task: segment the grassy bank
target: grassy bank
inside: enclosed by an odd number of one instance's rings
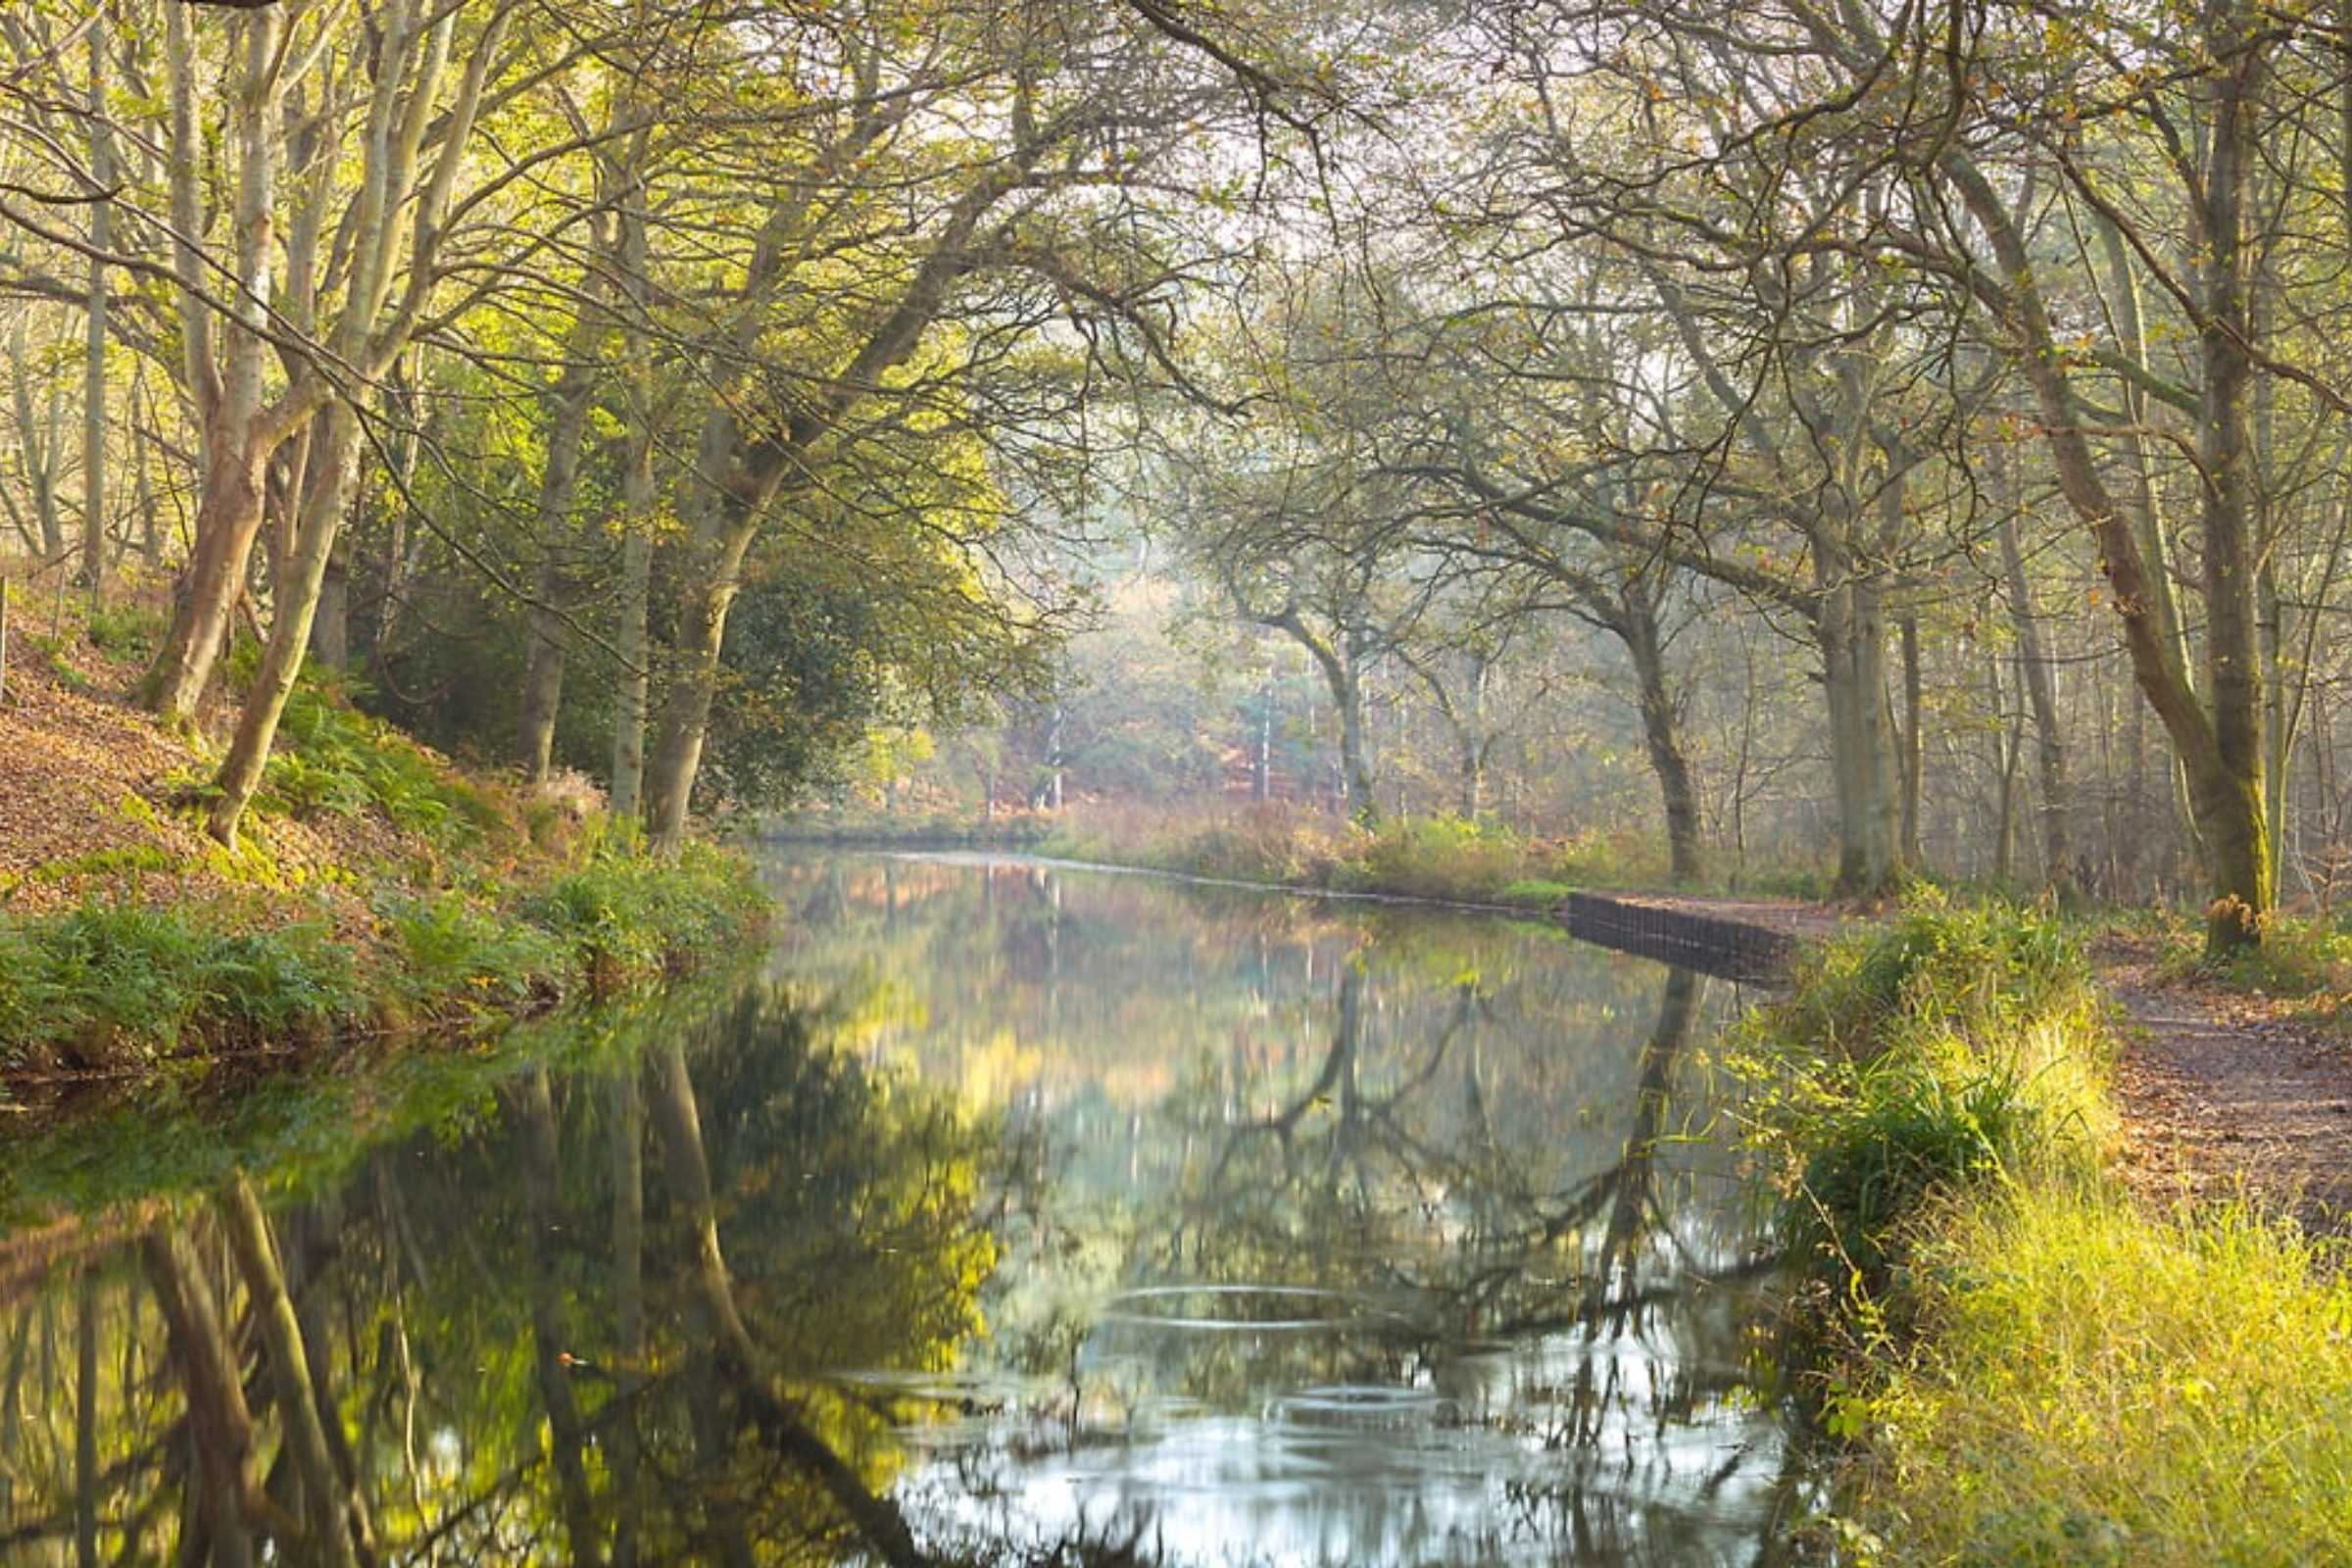
[[[2152,1213],[2125,1193],[2106,1168],[2115,1127],[2105,1085],[2113,1041],[2076,934],[2041,915],[1993,905],[1963,910],[1927,903],[1885,929],[1835,942],[1817,956],[1799,990],[1744,1026],[1745,1066],[1767,1084],[1753,1134],[1783,1171],[1781,1224],[1802,1267],[1793,1317],[1832,1451],[1834,1532],[1845,1560],[1896,1564],[2281,1564],[2352,1560],[2352,1292],[2324,1245],[2237,1206]]]
[[[637,981],[687,968],[760,914],[760,900],[740,858],[701,846],[670,862],[601,849],[543,880],[474,879],[467,886],[421,890],[388,883],[372,901],[373,921],[353,939],[327,906],[255,898],[175,906],[94,899],[67,911],[22,919],[0,916],[0,1070],[16,1078],[65,1071],[124,1071],[177,1055],[315,1048],[355,1037],[467,1028],[486,1019],[535,1011],[576,993],[609,994]]]
[[[494,769],[466,768],[365,713],[336,677],[307,677],[290,702],[263,786],[234,851],[207,839],[200,823],[216,760],[204,736],[170,732],[124,700],[162,620],[132,604],[69,615],[60,634],[12,639],[0,746],[12,766],[0,782],[0,1082],[20,1091],[47,1076],[135,1073],[166,1058],[314,1050],[349,1040],[462,1029],[689,966],[763,910],[743,858],[702,844],[661,862],[644,858],[605,815],[595,788],[576,776],[532,789]],[[229,691],[251,672],[250,647],[229,661]]]

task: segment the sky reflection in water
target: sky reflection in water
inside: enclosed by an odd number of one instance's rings
[[[0,1204],[0,1561],[70,1562],[82,1486],[110,1561],[302,1561],[311,1489],[281,1414],[294,1386],[333,1412],[331,1469],[382,1562],[633,1562],[1740,1563],[1775,1559],[1790,1490],[1776,1427],[1749,1395],[1750,1332],[1763,1287],[1747,1198],[1708,1130],[1722,1106],[1701,1052],[1732,1001],[1727,987],[1490,918],[1273,897],[969,858],[778,859],[779,932],[757,976],[704,983],[612,1015],[522,1030],[490,1052],[101,1118],[14,1147]],[[231,1168],[251,1173],[281,1280],[232,1256]],[[289,1384],[252,1308],[282,1290],[300,1324],[308,1384]],[[207,1362],[241,1368],[241,1390],[202,1377]]]

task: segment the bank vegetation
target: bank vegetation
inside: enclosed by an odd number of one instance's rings
[[[1883,929],[1846,935],[1816,954],[1794,994],[1752,1017],[1738,1040],[1740,1062],[1759,1084],[1751,1136],[1782,1171],[1780,1223],[1798,1271],[1788,1329],[1831,1476],[1832,1510],[1820,1528],[1846,1561],[1896,1564],[2299,1564],[2352,1560],[2352,1455],[2341,1440],[2352,1411],[2352,1290],[2341,1246],[2242,1201],[2169,1207],[2132,1195],[2115,1174],[2111,1017],[2074,929],[2045,913],[1997,905],[1961,908],[1929,897]]]

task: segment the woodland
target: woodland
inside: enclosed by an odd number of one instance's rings
[[[1224,1416],[1314,1409],[1255,1449],[1217,1426],[1205,1466],[1356,1441],[1359,1523],[1422,1517],[1389,1463],[1489,1422],[1522,1481],[1448,1462],[1499,1542],[1528,1507],[1631,1561],[1744,1561],[2305,1564],[2352,1560],[2352,1278],[2343,1270],[2352,716],[2352,0],[9,0],[0,13],[0,1555],[54,1562],[1139,1562],[1145,1536],[956,1538],[938,1510],[1066,1495],[1212,1405],[1105,1406],[1117,1335],[1206,1328]],[[1118,877],[1039,858],[744,855],[712,832],[1004,836],[1065,856],[1164,864],[1175,836],[1351,891],[1437,892],[1544,910],[1590,886],[1813,896],[1794,983],[1764,1003],[1524,921]],[[1027,1200],[1072,1179],[1105,1195],[1099,1235]],[[971,1376],[989,1333],[1020,1355],[1009,1385]],[[975,1459],[1071,1468],[1015,1486]]]
[[[2282,896],[2328,902],[2340,877],[2346,422],[2345,265],[2352,244],[2352,18],[2323,3],[1446,4],[575,3],[571,0],[30,0],[0,17],[0,303],[8,338],[0,487],[20,628],[45,594],[130,595],[155,620],[135,700],[172,727],[214,730],[205,827],[233,845],[305,671],[339,669],[372,709],[454,753],[594,779],[659,850],[700,809],[762,809],[930,774],[982,809],[1003,799],[1279,792],[1274,775],[1348,815],[1501,812],[1534,832],[1639,819],[1690,881],[1730,837],[1825,858],[1838,893],[1877,894],[1916,869],[2120,897],[2184,892],[2218,951],[2257,944]]]

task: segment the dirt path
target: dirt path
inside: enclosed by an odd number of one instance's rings
[[[2168,980],[2158,974],[2152,951],[2111,935],[2094,954],[2101,983],[2127,1013],[2116,1076],[2117,1101],[2125,1124],[2124,1174],[2136,1190],[2156,1199],[2218,1199],[2243,1193],[2266,1207],[2293,1213],[2314,1231],[2352,1232],[2352,1039],[2291,1015],[2285,1002]],[[1870,912],[1782,901],[1632,895],[1610,903],[1761,928],[1796,944],[1816,942]]]
[[[2102,979],[2128,1014],[2116,1087],[2128,1136],[2127,1174],[2145,1191],[2160,1196],[2226,1198],[2240,1188],[2265,1205],[2290,1210],[2314,1230],[2342,1230],[2352,1221],[2352,1044],[2324,1034],[2309,1024],[2263,1014],[2260,1004],[2159,981],[2143,959],[2121,959],[2102,964]]]

